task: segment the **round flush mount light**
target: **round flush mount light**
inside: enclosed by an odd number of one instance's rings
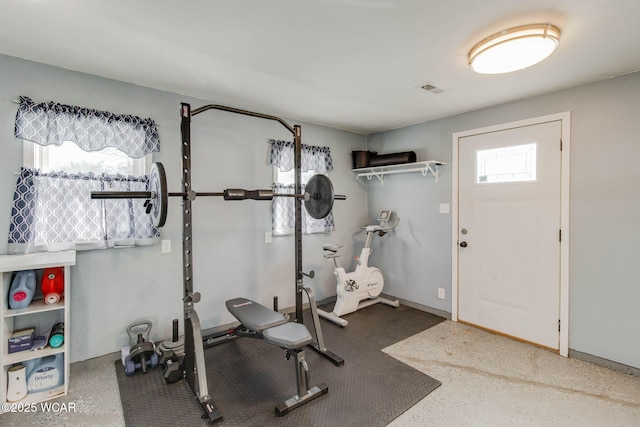
[[[474,46],[469,53],[468,59],[471,69],[476,72],[486,74],[497,74],[510,72],[523,69],[540,62],[553,53],[559,44],[560,30],[551,24],[533,24],[515,27],[502,31],[483,40]]]

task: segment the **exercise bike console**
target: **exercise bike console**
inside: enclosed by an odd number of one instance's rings
[[[367,239],[359,257],[355,257],[357,264],[355,271],[347,273],[341,265],[338,259],[340,257],[339,250],[342,246],[335,244],[323,244],[324,258],[333,259],[335,266],[334,274],[337,281],[337,297],[335,307],[331,313],[318,309],[318,315],[341,326],[345,326],[349,323],[342,316],[377,303],[382,303],[394,307],[398,307],[400,303],[396,300],[391,300],[379,296],[383,289],[384,279],[380,270],[375,267],[368,266],[368,260],[371,253],[371,243],[374,235],[383,236],[397,226],[400,219],[396,217],[392,222],[392,211],[385,209],[379,213],[376,224],[370,224],[362,227],[367,233]]]

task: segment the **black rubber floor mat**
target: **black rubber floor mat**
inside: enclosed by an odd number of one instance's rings
[[[381,305],[376,305],[346,316],[349,325],[343,328],[321,319],[326,348],[345,359],[345,365],[337,367],[310,348],[305,349],[311,385],[326,384],[330,392],[278,418],[274,412],[275,405],[296,394],[295,361],[285,359],[285,351],[258,339],[240,338],[205,350],[205,355],[209,393],[224,418],[215,425],[235,426],[384,426],[438,387],[440,382],[383,353],[381,349],[437,324],[445,319],[403,306],[396,309]],[[164,385],[159,368],[126,377],[122,365],[115,363],[125,419],[128,426],[191,426],[206,425],[205,420],[201,419],[202,409],[185,380]],[[305,321],[313,335],[309,312],[305,312]]]

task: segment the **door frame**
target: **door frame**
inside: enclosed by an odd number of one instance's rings
[[[459,147],[460,139],[466,137],[555,121],[561,121],[561,137],[562,141],[561,162],[561,184],[560,225],[561,229],[560,256],[560,316],[559,354],[568,358],[569,348],[569,282],[570,204],[570,121],[571,115],[570,111],[559,113],[475,129],[452,133],[452,195],[451,199],[452,227],[452,251],[451,320],[458,322],[458,286],[459,276],[458,271],[459,189]]]

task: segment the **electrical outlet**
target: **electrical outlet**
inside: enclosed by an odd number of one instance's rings
[[[439,208],[439,212],[442,214],[449,214],[450,210],[449,205],[449,203],[440,203]]]
[[[171,240],[167,239],[166,240],[162,240],[161,245],[161,253],[170,253],[171,251]]]
[[[445,299],[445,289],[443,288],[438,288],[438,298],[441,299]]]
[[[268,244],[272,243],[272,232],[265,232],[265,243]]]

